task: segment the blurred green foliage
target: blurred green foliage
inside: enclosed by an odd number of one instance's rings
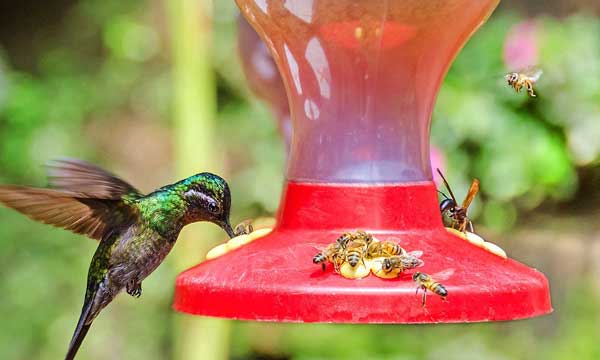
[[[562,20],[538,18],[540,63],[545,72],[538,85],[536,100],[514,92],[501,81],[505,70],[502,59],[503,42],[510,27],[522,20],[514,15],[496,15],[474,36],[453,64],[439,96],[433,122],[433,140],[448,157],[448,174],[457,194],[463,194],[472,176],[482,179],[482,200],[475,204],[487,226],[507,230],[522,213],[547,204],[567,201],[577,194],[580,169],[598,167],[600,124],[600,21],[596,18],[576,16]],[[160,129],[169,132],[170,92],[168,37],[162,25],[160,2],[82,0],[69,9],[53,41],[35,45],[35,68],[16,69],[7,51],[0,67],[0,182],[44,185],[44,161],[61,155],[79,156],[102,163],[116,163],[93,142],[95,136],[115,136],[115,118],[128,117],[143,123],[157,122]],[[600,317],[599,298],[588,288],[573,288],[568,296],[558,295],[561,316],[504,324],[424,326],[360,326],[236,323],[231,352],[236,358],[273,357],[304,359],[364,357],[386,359],[562,359],[567,358],[598,359],[597,324]],[[96,242],[30,221],[0,207],[0,290],[4,296],[0,304],[0,357],[8,359],[62,358],[77,318],[84,292],[85,273]],[[233,2],[215,2],[215,69],[219,84],[219,137],[227,143],[226,156],[234,197],[234,220],[276,211],[283,177],[284,150],[268,108],[250,97],[235,54],[235,10]],[[85,358],[169,359],[172,341],[172,290],[177,270],[166,263],[144,283],[144,295],[139,301],[122,295],[100,316],[84,346]],[[156,139],[140,128],[126,136]],[[154,146],[143,147],[149,158],[158,155]],[[157,170],[148,167],[140,178]],[[151,176],[154,186],[163,184]]]
[[[482,183],[481,193],[484,200],[483,221],[488,225],[501,230],[511,227],[515,221],[516,211],[531,210],[546,202],[557,202],[572,198],[578,187],[577,167],[596,167],[600,154],[597,140],[600,130],[597,120],[600,115],[600,82],[600,23],[597,18],[574,16],[561,21],[542,17],[535,21],[540,68],[545,72],[536,86],[537,98],[531,98],[524,94],[517,94],[503,81],[503,74],[517,69],[506,69],[502,58],[503,48],[509,30],[521,20],[510,16],[495,17],[481,29],[466,46],[455,61],[443,85],[436,107],[432,129],[433,142],[441,147],[448,158],[449,177],[458,181],[458,187],[465,191],[471,177],[479,177]]]

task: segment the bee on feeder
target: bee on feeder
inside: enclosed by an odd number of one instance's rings
[[[361,230],[354,232],[349,232],[344,234],[339,238],[336,241],[345,248],[350,241],[358,241],[366,244],[367,246],[373,242],[374,238],[371,234]]]
[[[403,255],[407,253],[397,242],[389,240],[380,242],[376,241],[371,242],[368,247],[367,252],[367,256],[371,258],[384,257]]]
[[[415,272],[413,275],[413,279],[417,284],[416,294],[418,294],[419,290],[423,290],[422,301],[422,307],[425,307],[426,303],[426,294],[428,290],[434,293],[439,296],[445,301],[448,294],[448,292],[446,289],[439,281],[443,281],[448,279],[454,272],[454,269],[450,269],[431,275],[421,272]]]
[[[437,171],[441,177],[450,196],[450,198],[444,193],[438,190],[438,191],[444,198],[440,204],[440,210],[443,215],[447,213],[452,222],[451,227],[456,228],[460,231],[466,234],[467,226],[470,232],[474,233],[473,225],[467,214],[467,210],[479,189],[479,179],[474,179],[464,200],[461,206],[459,206],[453,193],[447,181],[441,171],[438,168]]]
[[[234,232],[236,236],[242,235],[246,235],[252,233],[254,230],[251,219],[249,219],[241,222],[235,227]]]
[[[539,79],[542,75],[543,71],[539,69],[530,69],[520,72],[512,72],[505,75],[505,79],[510,87],[511,86],[518,94],[524,87],[528,93],[530,97],[536,97],[534,90],[534,85]]]
[[[344,259],[350,266],[355,267],[359,264],[359,262],[365,265],[365,257],[366,257],[369,244],[368,238],[358,238],[354,239],[347,243],[344,253]]]
[[[328,261],[334,264],[335,271],[339,273],[339,267],[343,259],[343,254],[342,256],[343,249],[340,243],[336,241],[336,242],[331,244],[326,248],[317,254],[313,258],[313,263],[317,264],[321,264],[322,270],[325,271],[326,267],[325,262]]]
[[[317,264],[321,264],[323,271],[325,271],[325,262],[328,261],[333,263],[336,272],[340,273],[340,267],[348,258],[352,259],[350,262],[351,268],[355,267],[362,258],[359,254],[361,246],[367,248],[374,241],[373,236],[363,231],[359,231],[355,232],[348,232],[343,234],[333,243],[329,245],[323,250],[315,255],[313,258],[313,263]],[[352,250],[348,253],[347,248],[349,244],[352,244]]]
[[[384,259],[382,265],[382,270],[386,272],[390,272],[397,268],[401,272],[405,270],[412,269],[420,266],[424,263],[420,258],[422,251],[414,251],[398,256],[391,256]]]
[[[400,255],[386,257],[375,266],[371,267],[375,275],[381,278],[393,278],[397,277],[406,270],[413,269],[423,265],[423,261],[419,259],[422,254],[422,251],[413,251]]]

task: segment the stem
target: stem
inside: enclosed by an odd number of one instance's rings
[[[168,11],[172,49],[172,67],[174,114],[174,138],[175,166],[178,177],[183,178],[202,171],[219,172],[222,161],[216,161],[220,153],[215,147],[216,88],[211,59],[211,18],[212,0],[165,0],[164,5]],[[184,316],[175,316],[174,353],[173,359],[197,359],[201,356],[208,356],[212,359],[226,359],[228,355],[229,322],[223,320]],[[182,234],[174,252],[175,267],[179,271],[196,264],[216,240],[224,238],[222,234],[211,224],[200,224],[193,226],[188,226]]]

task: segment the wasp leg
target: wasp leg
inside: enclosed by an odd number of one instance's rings
[[[426,302],[426,294],[427,290],[425,289],[423,289],[422,302],[422,307],[425,308]]]
[[[473,224],[469,219],[468,221],[468,225],[471,233],[474,233],[474,229]]]
[[[325,262],[322,262],[321,265],[323,273],[324,271],[325,273],[326,267]]]
[[[465,221],[460,222],[458,228],[458,230],[466,235],[466,231],[467,223],[468,220],[463,220]]]

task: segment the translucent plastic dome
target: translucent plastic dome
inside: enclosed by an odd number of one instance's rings
[[[431,114],[438,89],[451,61],[466,40],[497,4],[496,0],[376,1],[323,0],[248,1],[242,0],[237,2],[248,20],[262,36],[278,64],[286,86],[293,119],[293,138],[287,178],[294,181],[343,182],[396,182],[431,180],[429,161],[429,131]]]

